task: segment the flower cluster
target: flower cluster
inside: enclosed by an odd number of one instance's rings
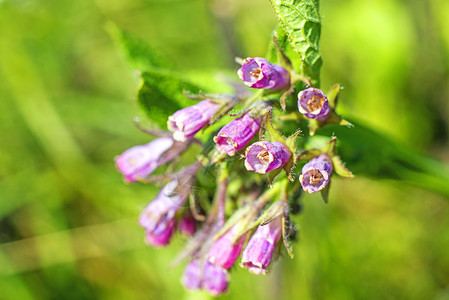
[[[312,87],[301,90],[293,102],[297,110],[283,113],[299,114],[296,131],[287,138],[278,130],[283,128],[283,122],[273,117],[277,109],[271,96],[267,100],[263,91],[270,91],[265,95],[294,98],[292,91],[297,87],[292,79],[297,75],[290,66],[276,65],[263,58],[245,58],[237,73],[247,87],[263,90],[258,97],[203,95],[201,101],[173,113],[167,120],[167,131],[151,131],[159,137],[146,144],[128,149],[116,159],[117,168],[123,174],[125,182],[154,182],[165,183],[156,198],[150,202],[140,215],[139,223],[144,228],[146,243],[155,247],[163,247],[170,243],[176,231],[189,238],[186,247],[174,261],[188,260],[181,282],[188,290],[203,289],[217,296],[227,291],[230,280],[230,272],[240,259],[239,265],[254,274],[266,274],[272,262],[279,254],[283,243],[290,255],[289,237],[294,229],[291,219],[288,198],[302,189],[309,194],[327,190],[333,172],[346,177],[352,176],[335,152],[336,138],[332,139],[321,148],[305,149],[297,142],[300,121],[306,119],[318,121],[324,126],[334,112],[326,95],[319,89]],[[246,108],[241,113],[210,136],[206,138],[201,131],[209,126],[216,126],[218,121],[237,104]],[[215,193],[190,197],[193,188],[201,191],[202,183],[198,175],[207,169],[207,173],[215,172]],[[177,168],[174,161],[183,162],[181,157],[192,144],[203,145],[193,164]],[[170,163],[173,171],[160,175],[152,174],[159,168]],[[291,170],[304,162],[299,180],[293,178]],[[232,189],[227,188],[230,182],[239,187]],[[213,150],[204,145],[214,144]],[[211,205],[201,206],[205,201]]]

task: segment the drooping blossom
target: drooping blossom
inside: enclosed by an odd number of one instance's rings
[[[328,155],[324,154],[320,154],[319,156],[315,157],[305,164],[302,169],[302,173],[299,178],[299,180],[304,190],[309,193],[314,193],[319,191],[323,189],[329,182],[330,178],[333,168],[332,160]]]
[[[203,262],[197,259],[195,259],[188,263],[186,267],[183,275],[181,279],[182,284],[188,289],[191,290],[204,289],[208,291],[211,295],[218,296],[222,294],[227,291],[229,283],[229,274],[226,269],[206,261]]]
[[[244,147],[253,137],[259,129],[262,119],[261,117],[252,118],[248,112],[242,116],[233,120],[229,123],[222,127],[215,138],[214,136],[214,141],[217,145],[217,149],[222,153],[226,153],[231,156],[235,155],[235,153]]]
[[[188,194],[186,193],[175,193],[175,189],[179,186],[177,180],[173,180],[166,185],[157,196],[142,212],[139,219],[139,224],[146,229],[146,242],[151,245],[158,247],[164,246],[168,244],[175,229],[175,214],[179,208],[181,208],[187,198]]]
[[[267,268],[271,261],[275,247],[281,237],[282,229],[282,217],[277,217],[266,225],[259,225],[254,235],[252,236],[242,254],[241,266],[248,269],[253,274],[267,274]]]
[[[257,57],[253,58],[247,58],[243,61],[242,66],[238,71],[238,75],[245,85],[252,88],[265,89],[282,89],[288,87],[290,83],[290,75],[288,71],[282,67],[277,65],[272,64],[264,58]]]
[[[247,170],[257,172],[255,173],[263,174],[282,167],[288,162],[291,156],[291,152],[286,145],[280,142],[272,142],[260,141],[253,144],[247,148],[245,154],[246,158],[244,163]]]
[[[211,294],[215,296],[219,296],[227,291],[229,283],[229,274],[226,269],[220,266],[213,264],[209,262],[206,262],[204,267],[203,288],[207,290]]]
[[[244,234],[239,237],[237,235],[239,232],[239,228],[238,224],[234,224],[230,229],[217,239],[211,247],[209,253],[209,261],[214,264],[218,265],[226,269],[230,269],[237,259],[241,252],[243,244],[245,241],[247,234]]]
[[[201,267],[200,261],[195,259],[195,260],[190,261],[187,265],[181,278],[181,281],[185,288],[189,289],[190,290],[195,290],[200,289],[202,285],[203,275],[203,270]]]
[[[156,139],[145,145],[141,145],[130,148],[117,157],[115,162],[118,169],[124,176],[125,181],[130,182],[134,182],[149,175],[160,165],[169,161],[175,156],[165,157],[162,161],[161,156],[174,145],[174,139],[167,137],[162,137]]]
[[[316,88],[309,88],[298,93],[298,109],[300,113],[304,114],[307,118],[314,119],[319,121],[323,121],[329,117],[331,110],[328,102],[327,97],[322,91]]]
[[[171,116],[168,119],[167,125],[169,130],[173,132],[173,138],[178,141],[184,141],[189,138],[192,137],[205,126],[209,124],[211,119],[217,112],[222,105],[208,99],[206,99],[192,106],[187,107],[177,111]]]

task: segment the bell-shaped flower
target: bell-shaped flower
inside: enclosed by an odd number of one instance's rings
[[[252,236],[242,254],[241,266],[247,268],[253,274],[267,274],[267,268],[271,261],[275,247],[281,237],[282,231],[282,218],[280,215],[266,225],[259,225],[254,235]]]
[[[173,133],[173,138],[178,141],[184,141],[187,139],[192,137],[205,126],[209,124],[212,118],[217,112],[220,108],[221,104],[215,102],[208,99],[206,99],[192,106],[187,107],[177,111],[171,116],[168,119],[167,125],[169,130]]]
[[[243,61],[242,66],[238,71],[238,75],[245,85],[252,88],[265,89],[282,89],[288,87],[290,83],[290,75],[288,71],[282,67],[277,65],[272,64],[264,58],[257,57],[253,58],[247,58]]]
[[[203,277],[203,270],[201,267],[200,261],[195,259],[195,260],[190,261],[187,265],[181,278],[181,282],[187,290],[194,290],[201,289]]]
[[[253,144],[247,148],[245,154],[246,158],[244,163],[247,170],[257,172],[255,173],[263,174],[282,167],[288,162],[291,156],[291,152],[286,145],[280,142],[272,142],[260,141]]]
[[[307,118],[314,119],[319,121],[323,121],[328,118],[331,112],[331,109],[328,102],[327,97],[322,91],[316,88],[309,88],[298,93],[298,109],[300,113],[304,114]]]
[[[217,149],[222,153],[226,153],[231,156],[235,155],[235,153],[244,147],[253,137],[259,129],[261,124],[262,118],[258,117],[253,119],[248,112],[242,116],[233,120],[229,123],[222,127],[218,133],[214,138],[214,141],[217,145]]]
[[[320,154],[319,156],[315,157],[306,163],[302,169],[302,173],[299,178],[299,180],[304,190],[309,193],[314,193],[319,191],[323,189],[329,182],[330,178],[333,168],[332,160],[328,155],[324,154]]]
[[[226,269],[230,269],[237,259],[240,254],[247,235],[248,234],[244,234],[238,237],[239,231],[239,224],[237,223],[231,227],[228,231],[218,238],[215,242],[211,247],[209,253],[209,261],[214,264],[218,265]]]
[[[142,212],[139,219],[139,224],[146,229],[146,242],[151,245],[158,247],[159,246],[164,246],[168,244],[175,228],[175,214],[179,208],[183,205],[187,198],[188,193],[175,193],[178,183],[175,179],[166,185],[157,196]]]
[[[229,283],[229,274],[226,269],[206,261],[203,263],[197,259],[195,259],[188,263],[182,276],[181,281],[185,288],[191,290],[204,289],[208,291],[211,295],[218,296],[222,294],[227,291]]]
[[[149,175],[160,165],[169,161],[174,158],[174,155],[165,158],[161,160],[162,155],[174,145],[174,139],[167,137],[162,137],[156,139],[145,145],[141,145],[130,148],[117,157],[115,162],[118,169],[124,176],[125,181],[130,182],[134,182]]]
[[[220,266],[213,264],[209,262],[206,262],[204,267],[203,282],[203,288],[207,290],[211,295],[218,296],[226,292],[227,291],[230,279],[229,278],[229,274],[226,269]]]

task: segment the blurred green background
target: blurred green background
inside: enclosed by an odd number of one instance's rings
[[[154,187],[139,184],[125,185],[114,166],[113,158],[129,147],[147,142],[149,138],[132,126],[132,117],[141,115],[135,101],[138,77],[128,66],[104,27],[110,21],[158,48],[181,70],[237,70],[233,56],[263,56],[277,22],[268,0],[77,0],[2,0],[0,4],[0,211],[0,299],[208,299],[208,294],[185,292],[179,281],[184,267],[166,268],[184,242],[179,236],[169,248],[159,250],[146,246],[137,219],[141,210],[158,192]],[[315,195],[303,197],[304,211],[295,219],[300,228],[299,241],[294,243],[295,259],[286,257],[278,261],[269,276],[254,276],[237,266],[233,271],[230,291],[223,299],[449,299],[449,203],[447,197],[397,181],[359,176],[352,180],[335,179],[331,192],[331,201],[327,206]],[[322,85],[324,89],[338,81],[344,86],[338,111],[345,117],[358,119],[363,124],[418,152],[427,153],[448,163],[449,69],[449,2],[445,0],[383,0],[375,1],[342,0],[321,2],[322,27],[321,50],[323,56]]]

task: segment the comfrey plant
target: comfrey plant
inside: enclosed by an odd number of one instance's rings
[[[131,148],[116,158],[116,164],[126,182],[157,183],[161,186],[160,192],[141,213],[139,223],[144,228],[146,242],[153,247],[167,246],[177,231],[189,238],[186,245],[174,262],[188,261],[181,282],[188,290],[203,289],[217,296],[227,291],[234,266],[239,265],[254,274],[266,274],[275,260],[285,250],[293,258],[290,240],[295,236],[295,227],[290,217],[297,211],[291,208],[302,191],[319,194],[327,203],[330,184],[335,173],[345,178],[354,176],[345,167],[336,152],[337,137],[330,137],[319,147],[308,147],[324,137],[313,140],[316,131],[329,124],[348,125],[335,111],[340,85],[334,85],[327,94],[318,89],[321,58],[318,49],[320,26],[317,1],[288,1],[272,0],[273,7],[282,25],[273,35],[273,40],[266,58],[257,57],[235,60],[241,64],[234,78],[253,90],[253,94],[208,94],[197,90],[195,86],[182,78],[161,73],[155,67],[142,73],[142,85],[139,91],[139,102],[149,114],[151,121],[167,127],[158,129],[140,129],[158,137],[147,144]],[[200,101],[188,106],[181,106],[188,98]],[[156,85],[161,81],[165,83],[176,82],[167,90],[167,85]],[[295,30],[306,25],[309,29],[305,37],[305,30]],[[152,175],[162,168],[162,174]],[[296,175],[293,170],[302,170]]]

